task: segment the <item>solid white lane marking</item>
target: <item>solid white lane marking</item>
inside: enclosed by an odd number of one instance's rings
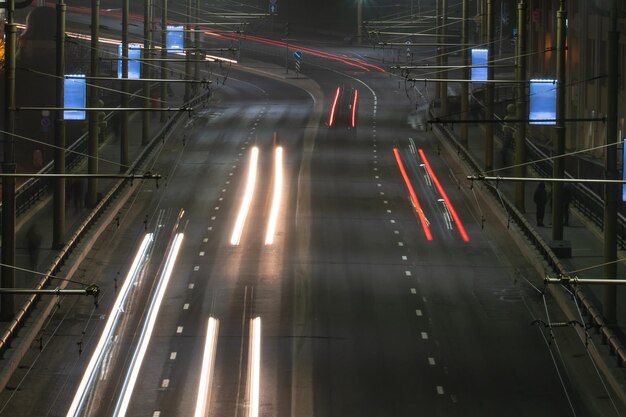
[[[425,340],[428,339],[428,335],[427,332],[421,332],[421,338]]]
[[[438,386],[436,387],[438,395],[442,395],[444,394],[444,390],[442,386]]]
[[[412,276],[412,272],[408,270],[406,270],[405,273],[406,276]]]
[[[177,356],[177,352],[171,352],[170,356],[170,360],[175,360]]]
[[[416,289],[415,288],[411,288],[410,291],[412,294],[416,294]]]
[[[423,315],[421,310],[419,309],[417,309],[415,310],[416,314],[417,317],[421,317]]]
[[[183,310],[188,310],[189,308],[189,303],[185,303],[183,307]]]
[[[436,365],[435,359],[431,357],[429,357],[428,360],[429,365],[433,366]]]
[[[181,334],[183,331],[183,326],[178,326],[177,329],[177,334]]]

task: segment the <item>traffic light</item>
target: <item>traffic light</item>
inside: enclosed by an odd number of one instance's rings
[[[289,23],[287,20],[284,25],[284,33],[285,37],[288,37],[290,34]]]

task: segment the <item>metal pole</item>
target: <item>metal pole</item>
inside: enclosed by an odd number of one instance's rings
[[[5,32],[6,36],[5,51],[5,107],[4,111],[5,123],[4,130],[8,133],[4,133],[4,154],[2,170],[7,173],[16,173],[14,153],[14,139],[12,135],[15,130],[16,87],[15,83],[16,69],[16,32],[17,28],[14,19],[15,0],[6,0],[6,17]],[[15,179],[10,177],[3,177],[2,182],[2,239],[1,252],[3,265],[1,269],[2,273],[1,278],[2,287],[10,288],[15,286],[15,272],[13,268],[15,261]],[[7,320],[12,319],[15,313],[14,296],[9,294],[3,294],[0,298],[0,319]]]
[[[447,22],[448,0],[442,0],[441,11],[442,17],[440,34],[442,35],[438,41],[443,43],[443,39],[447,36]],[[441,115],[448,115],[447,104],[447,81],[443,81],[441,85],[440,94],[440,105],[441,103],[440,112]],[[446,67],[448,63],[447,50],[446,46],[442,46],[440,51],[441,57],[441,65]],[[448,76],[448,72],[445,70],[440,72],[442,78],[447,80]]]
[[[122,78],[128,78],[128,40],[129,0],[123,0],[122,15]],[[127,168],[129,164],[129,149],[128,126],[128,112],[123,112],[121,116],[120,152],[120,172],[124,172]],[[128,82],[121,82],[121,108],[129,108],[129,91]]]
[[[443,39],[441,36],[441,27],[440,23],[441,17],[441,0],[437,0],[436,2],[435,27],[437,43],[438,45],[436,49],[436,62],[437,66],[442,67],[442,60],[441,47],[439,44],[443,43]],[[435,97],[440,99],[441,95],[441,86],[438,82],[435,87]],[[441,79],[441,70],[437,70],[437,78]]]
[[[357,44],[361,46],[362,40],[362,20],[363,22],[362,13],[362,6],[363,0],[357,0]]]
[[[487,0],[487,42],[488,48],[487,71],[487,80],[494,80],[494,69],[492,65],[494,56],[493,45],[495,24],[494,26],[493,0]],[[493,159],[494,155],[494,130],[493,123],[487,123],[485,126],[485,165],[484,170],[487,172],[492,171],[494,167]],[[486,90],[486,112],[485,119],[490,120],[494,119],[494,83],[487,83]]]
[[[191,40],[190,36],[191,24],[190,20],[191,18],[191,0],[186,0],[186,29],[185,34],[184,43],[186,50],[185,55],[186,59],[185,66],[185,79],[188,80],[190,79],[191,67],[191,51],[187,48],[191,48]],[[191,87],[190,83],[185,85],[184,101],[186,104],[191,98]]]
[[[65,15],[67,6],[63,0],[58,0],[57,7],[56,72],[57,79],[56,84],[56,103],[57,107],[64,107],[65,43]],[[65,178],[59,178],[54,181],[53,214],[53,230],[52,247],[56,249],[62,248],[64,244],[65,214]],[[54,171],[57,174],[65,174],[65,131],[64,110],[56,111],[55,132]]]
[[[167,51],[166,47],[167,37],[167,14],[168,0],[161,0],[162,9],[161,12],[161,24],[162,28],[161,37],[161,56],[163,60],[167,60]],[[167,89],[168,91],[167,83],[161,81],[161,108],[167,107],[168,95]],[[161,61],[161,79],[165,80],[167,77],[167,61]],[[160,121],[164,123],[167,119],[166,112],[161,113]]]
[[[516,90],[516,117],[520,120],[527,118],[526,85],[521,82],[526,81],[526,22],[526,5],[525,0],[519,0],[518,7],[518,26],[516,82],[518,82]],[[526,149],[525,145],[526,127],[526,122],[522,122],[517,124],[515,143],[515,177],[526,177]],[[525,213],[525,182],[518,182],[515,187],[515,205],[520,212]]]
[[[554,155],[556,158],[553,164],[553,178],[563,178],[564,174],[564,158],[560,157],[565,152],[565,137],[566,131],[564,119],[566,115],[565,100],[565,93],[566,71],[565,61],[566,55],[566,24],[567,16],[565,0],[560,0],[560,7],[557,13],[557,33],[556,56],[557,91],[556,104],[556,139],[554,145]],[[563,189],[562,184],[558,183],[553,185],[552,192],[553,197],[552,202],[552,239],[556,241],[563,239],[563,208],[562,204],[563,198]]]
[[[92,0],[91,15],[91,63],[90,74],[92,78],[98,76],[99,70],[99,22],[100,0]],[[88,174],[98,174],[98,164],[99,146],[98,148],[99,137],[98,122],[99,116],[98,112],[89,112],[89,137],[88,154],[91,158],[88,158]],[[86,202],[88,207],[95,207],[97,200],[98,182],[96,178],[89,178],[87,186],[87,195]],[[98,106],[97,88],[92,85],[89,87],[90,97],[90,106],[93,108]]]
[[[468,118],[469,110],[469,85],[466,83],[461,83],[461,108],[462,118]],[[467,21],[468,17],[468,0],[463,0],[462,7],[462,25],[461,34],[462,38],[461,43],[468,43],[468,25]],[[463,48],[462,54],[463,70],[463,79],[469,79],[470,70],[468,66],[470,65],[469,60],[469,52],[468,48]],[[461,145],[467,149],[469,145],[469,127],[466,123],[461,126]]]
[[[606,141],[607,145],[611,144],[617,140],[618,95],[619,47],[619,37],[617,11],[617,0],[612,0],[610,14],[610,27],[608,35],[608,63],[607,116]],[[617,237],[618,189],[615,184],[605,184],[604,229],[604,277],[617,277]],[[603,304],[603,313],[605,320],[609,323],[616,323],[616,295],[615,286],[607,286],[604,291]],[[607,146],[606,151],[605,179],[618,179],[617,162],[617,146]]]
[[[194,57],[194,80],[199,80],[200,66],[200,57],[205,55],[199,49],[199,45],[200,35],[198,23],[199,21],[199,8],[200,2],[199,0],[195,0],[194,21],[195,22],[193,35],[194,39],[194,50],[195,48]],[[194,84],[193,86],[194,92],[194,96],[198,91],[198,85]]]
[[[143,54],[146,59],[151,52],[152,48],[152,0],[144,0],[144,35]],[[142,113],[142,137],[141,144],[146,145],[149,141],[151,112],[147,111]],[[144,101],[144,107],[147,108],[151,107],[151,92],[150,81],[144,81],[143,89]],[[143,73],[142,78],[149,79],[152,77],[150,64],[145,62],[142,65]]]

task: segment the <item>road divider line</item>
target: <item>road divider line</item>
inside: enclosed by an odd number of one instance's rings
[[[204,417],[208,413],[213,373],[219,325],[219,321],[213,317],[209,317],[207,325],[207,331],[203,356],[200,381],[198,388],[198,393],[194,417]]]
[[[398,148],[394,148],[393,150],[397,163],[402,175],[410,194],[410,196],[421,223],[423,230],[427,240],[431,241],[433,239],[428,223],[428,221],[425,216],[413,187],[412,183],[411,183],[402,161],[400,155]]]
[[[248,396],[249,412],[248,417],[259,417],[260,389],[260,368],[261,346],[261,320],[259,316],[251,320],[250,339],[250,353],[248,378]]]
[[[428,172],[441,196],[445,202],[448,209],[457,226],[459,232],[462,238],[465,242],[469,242],[469,237],[457,213],[449,199],[438,178],[434,172],[423,150],[419,149],[418,151]]]
[[[280,206],[282,200],[283,182],[283,148],[279,145],[275,150],[274,177],[274,185],[271,210],[266,233],[265,242],[266,245],[270,245],[273,243]]]
[[[259,148],[255,146],[251,150],[250,162],[244,196],[236,221],[231,238],[230,244],[235,245],[239,245],[243,231],[244,226],[248,215],[255,189],[257,172]]]

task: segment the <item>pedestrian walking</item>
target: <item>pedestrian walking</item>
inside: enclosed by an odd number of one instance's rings
[[[82,207],[84,200],[84,195],[83,197],[84,192],[83,183],[81,179],[78,179],[74,181],[72,189],[73,199],[74,205],[74,209],[78,210]]]
[[[540,182],[537,187],[534,193],[533,198],[536,208],[536,216],[537,226],[543,227],[545,223],[543,223],[545,212],[545,208],[547,201],[547,193],[545,187],[545,182]]]
[[[36,225],[32,224],[29,228],[26,234],[26,245],[29,253],[31,270],[36,270],[38,266],[40,246],[41,246],[41,236]]]
[[[572,198],[571,188],[569,184],[565,184],[563,187],[563,197],[562,195],[563,201],[562,199],[563,205],[563,224],[567,226],[569,225],[569,208]]]

